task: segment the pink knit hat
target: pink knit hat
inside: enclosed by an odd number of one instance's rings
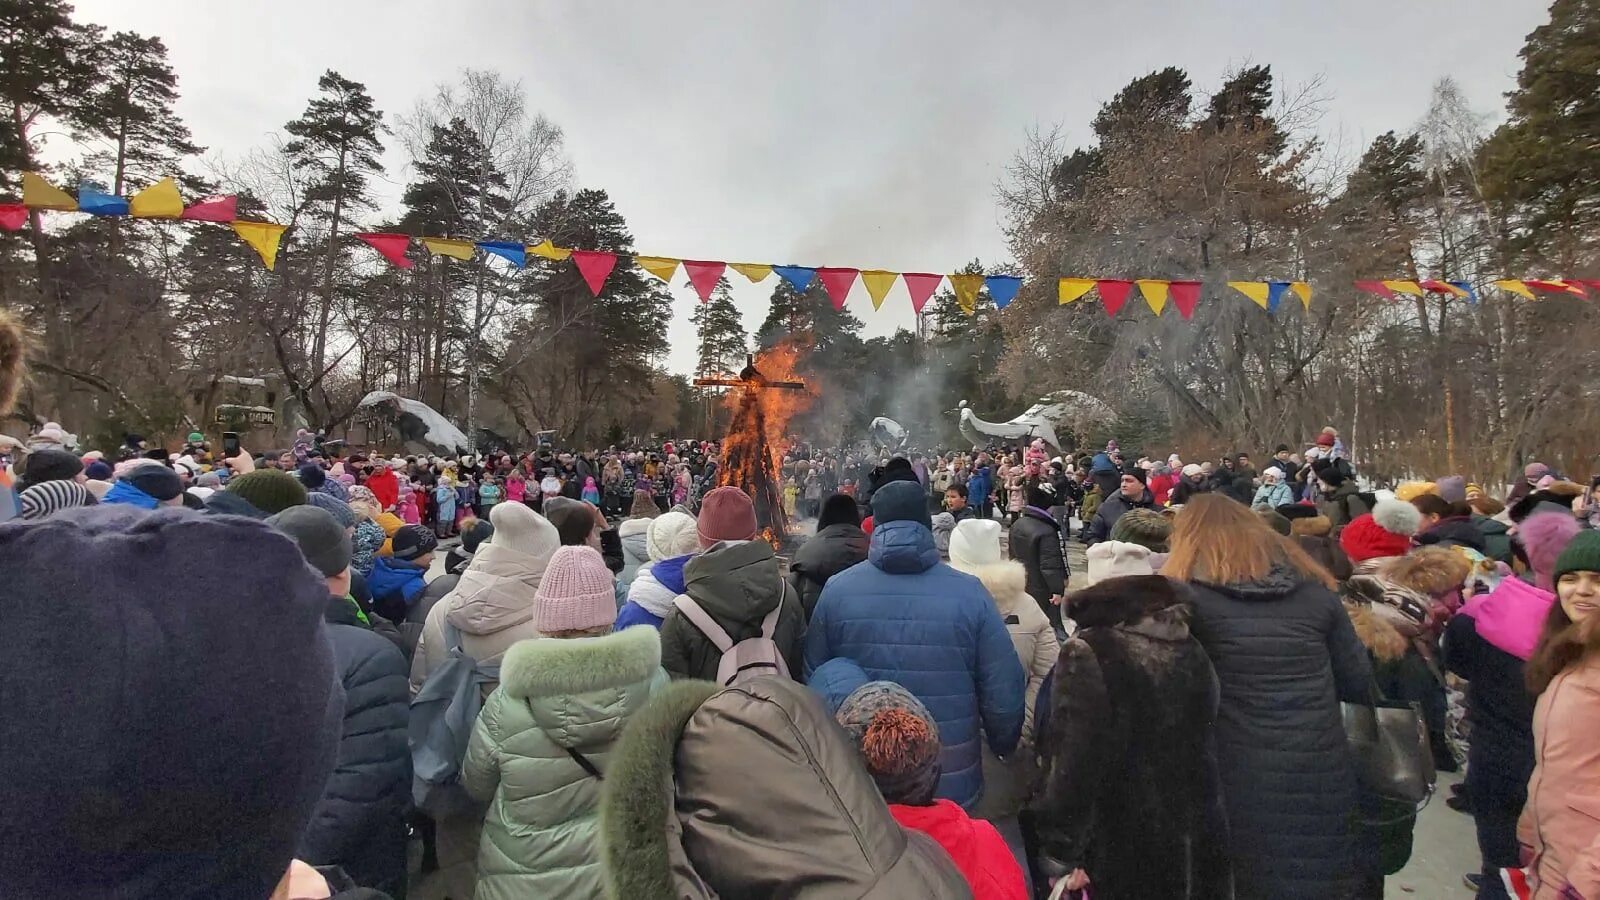
[[[708,492],[703,499],[701,511],[697,521],[697,532],[702,549],[707,549],[721,541],[752,541],[757,535],[758,525],[752,500],[740,487],[724,486]]]
[[[585,630],[613,624],[617,614],[617,608],[613,577],[599,552],[587,546],[561,546],[550,560],[535,595],[534,628],[545,634],[566,631]]]

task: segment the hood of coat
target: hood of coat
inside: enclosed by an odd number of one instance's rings
[[[1446,518],[1428,530],[1415,536],[1415,542],[1420,545],[1448,545],[1455,544],[1468,547],[1482,553],[1487,547],[1483,534],[1468,517]]]
[[[660,672],[660,633],[653,627],[637,626],[603,636],[571,639],[543,638],[519,641],[506,652],[501,665],[501,688],[511,697],[526,702],[536,723],[552,740],[565,747],[581,747],[614,737],[624,720],[645,701]]]
[[[1327,516],[1316,515],[1314,516],[1290,519],[1291,536],[1300,536],[1325,537],[1332,532],[1332,522]]]
[[[1006,560],[1000,562],[976,566],[958,565],[951,561],[952,568],[978,578],[995,602],[1002,616],[1012,614],[1019,602],[1025,601],[1030,604],[1035,603],[1026,593],[1026,570],[1021,562]]]
[[[1022,516],[1032,519],[1048,526],[1055,531],[1061,531],[1061,526],[1048,511],[1032,506],[1025,506],[1021,513]]]
[[[1187,598],[1178,585],[1165,577],[1153,574],[1125,576],[1107,579],[1070,595],[1067,601],[1068,613],[1081,629],[1100,627],[1119,627],[1128,628],[1160,640],[1184,640],[1189,636]]]
[[[685,591],[710,615],[731,622],[757,622],[779,604],[786,593],[772,546],[760,540],[739,542],[721,542],[691,558],[684,569]]]
[[[1388,619],[1376,613],[1372,604],[1346,599],[1343,604],[1359,641],[1378,661],[1387,662],[1398,660],[1406,654],[1409,642]]]
[[[464,633],[478,635],[492,634],[532,620],[534,611],[534,597],[555,548],[548,554],[536,555],[517,552],[491,542],[480,547],[449,598],[448,621]]]
[[[676,596],[685,592],[684,569],[693,554],[660,561],[641,568],[638,575],[629,587],[627,600],[637,604],[652,614],[664,618],[671,609]]]
[[[677,682],[659,692],[634,717],[613,754],[601,794],[602,863],[609,896],[699,898],[723,896],[854,897],[873,900],[918,896],[968,897],[971,891],[947,855],[928,837],[898,828],[856,750],[814,693],[790,679],[770,677],[723,690],[704,682]],[[763,772],[763,791],[754,795],[742,780],[727,777],[732,770]]]
[[[875,567],[889,574],[916,574],[932,568],[941,560],[930,529],[920,523],[911,521],[896,521],[877,526],[871,536],[868,558]]]
[[[1296,591],[1308,579],[1296,569],[1281,563],[1274,563],[1268,573],[1261,578],[1249,581],[1221,584],[1199,581],[1208,588],[1241,600],[1267,602],[1280,600]]]
[[[839,523],[821,529],[804,543],[795,555],[794,562],[816,581],[822,582],[867,558],[870,542],[868,536],[859,526]]]
[[[631,562],[642,563],[649,561],[648,544],[648,520],[626,520],[620,524],[617,530],[623,551]]]
[[[1554,594],[1515,578],[1505,578],[1491,593],[1474,596],[1460,609],[1460,614],[1473,618],[1478,634],[1492,645],[1525,661],[1532,656],[1550,608],[1556,599]]]

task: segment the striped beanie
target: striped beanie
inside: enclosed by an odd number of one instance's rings
[[[83,484],[73,481],[50,480],[30,486],[21,492],[21,517],[26,520],[41,519],[53,513],[66,509],[95,505],[98,501]]]

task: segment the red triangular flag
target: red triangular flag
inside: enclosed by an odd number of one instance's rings
[[[1442,293],[1454,295],[1458,291],[1454,287],[1438,280],[1424,280],[1419,282],[1420,286],[1425,290],[1432,293]]]
[[[0,228],[10,232],[20,229],[27,219],[28,211],[26,206],[22,204],[0,204]]]
[[[1201,281],[1171,281],[1168,287],[1170,299],[1184,321],[1191,319],[1198,302],[1201,290]]]
[[[1354,282],[1354,286],[1359,290],[1377,295],[1392,301],[1397,299],[1396,295],[1386,286],[1380,280],[1358,280]]]
[[[702,303],[708,302],[712,293],[725,271],[726,263],[718,261],[699,261],[683,260],[682,265]]]
[[[1133,284],[1132,280],[1102,279],[1096,279],[1096,285],[1108,316],[1115,316],[1124,304]]]
[[[228,223],[237,219],[237,197],[230,195],[221,195],[203,198],[185,208],[181,219]]]
[[[910,296],[914,312],[920,314],[929,299],[938,288],[944,277],[940,274],[902,272],[902,279]]]
[[[615,265],[617,257],[614,253],[595,251],[587,251],[573,250],[571,257],[593,294],[598,296]]]
[[[404,234],[382,233],[356,233],[354,236],[371,246],[392,264],[402,269],[412,269],[415,263],[405,255],[411,238]]]
[[[820,267],[815,270],[818,277],[829,295],[835,309],[841,311],[844,307],[848,295],[859,274],[859,269],[849,268]]]
[[[1582,288],[1568,281],[1534,280],[1525,280],[1524,283],[1528,286],[1547,293],[1562,293],[1586,296]]]

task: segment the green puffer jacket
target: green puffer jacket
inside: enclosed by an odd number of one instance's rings
[[[597,814],[600,785],[567,751],[581,752],[603,775],[608,769],[614,745],[628,719],[669,678],[660,667],[660,635],[653,627],[637,626],[603,637],[572,639],[544,638],[520,641],[507,651],[501,666],[501,685],[487,700],[474,729],[463,768],[463,784],[473,796],[490,802],[479,847],[476,900],[546,897],[578,900],[603,897]]]

